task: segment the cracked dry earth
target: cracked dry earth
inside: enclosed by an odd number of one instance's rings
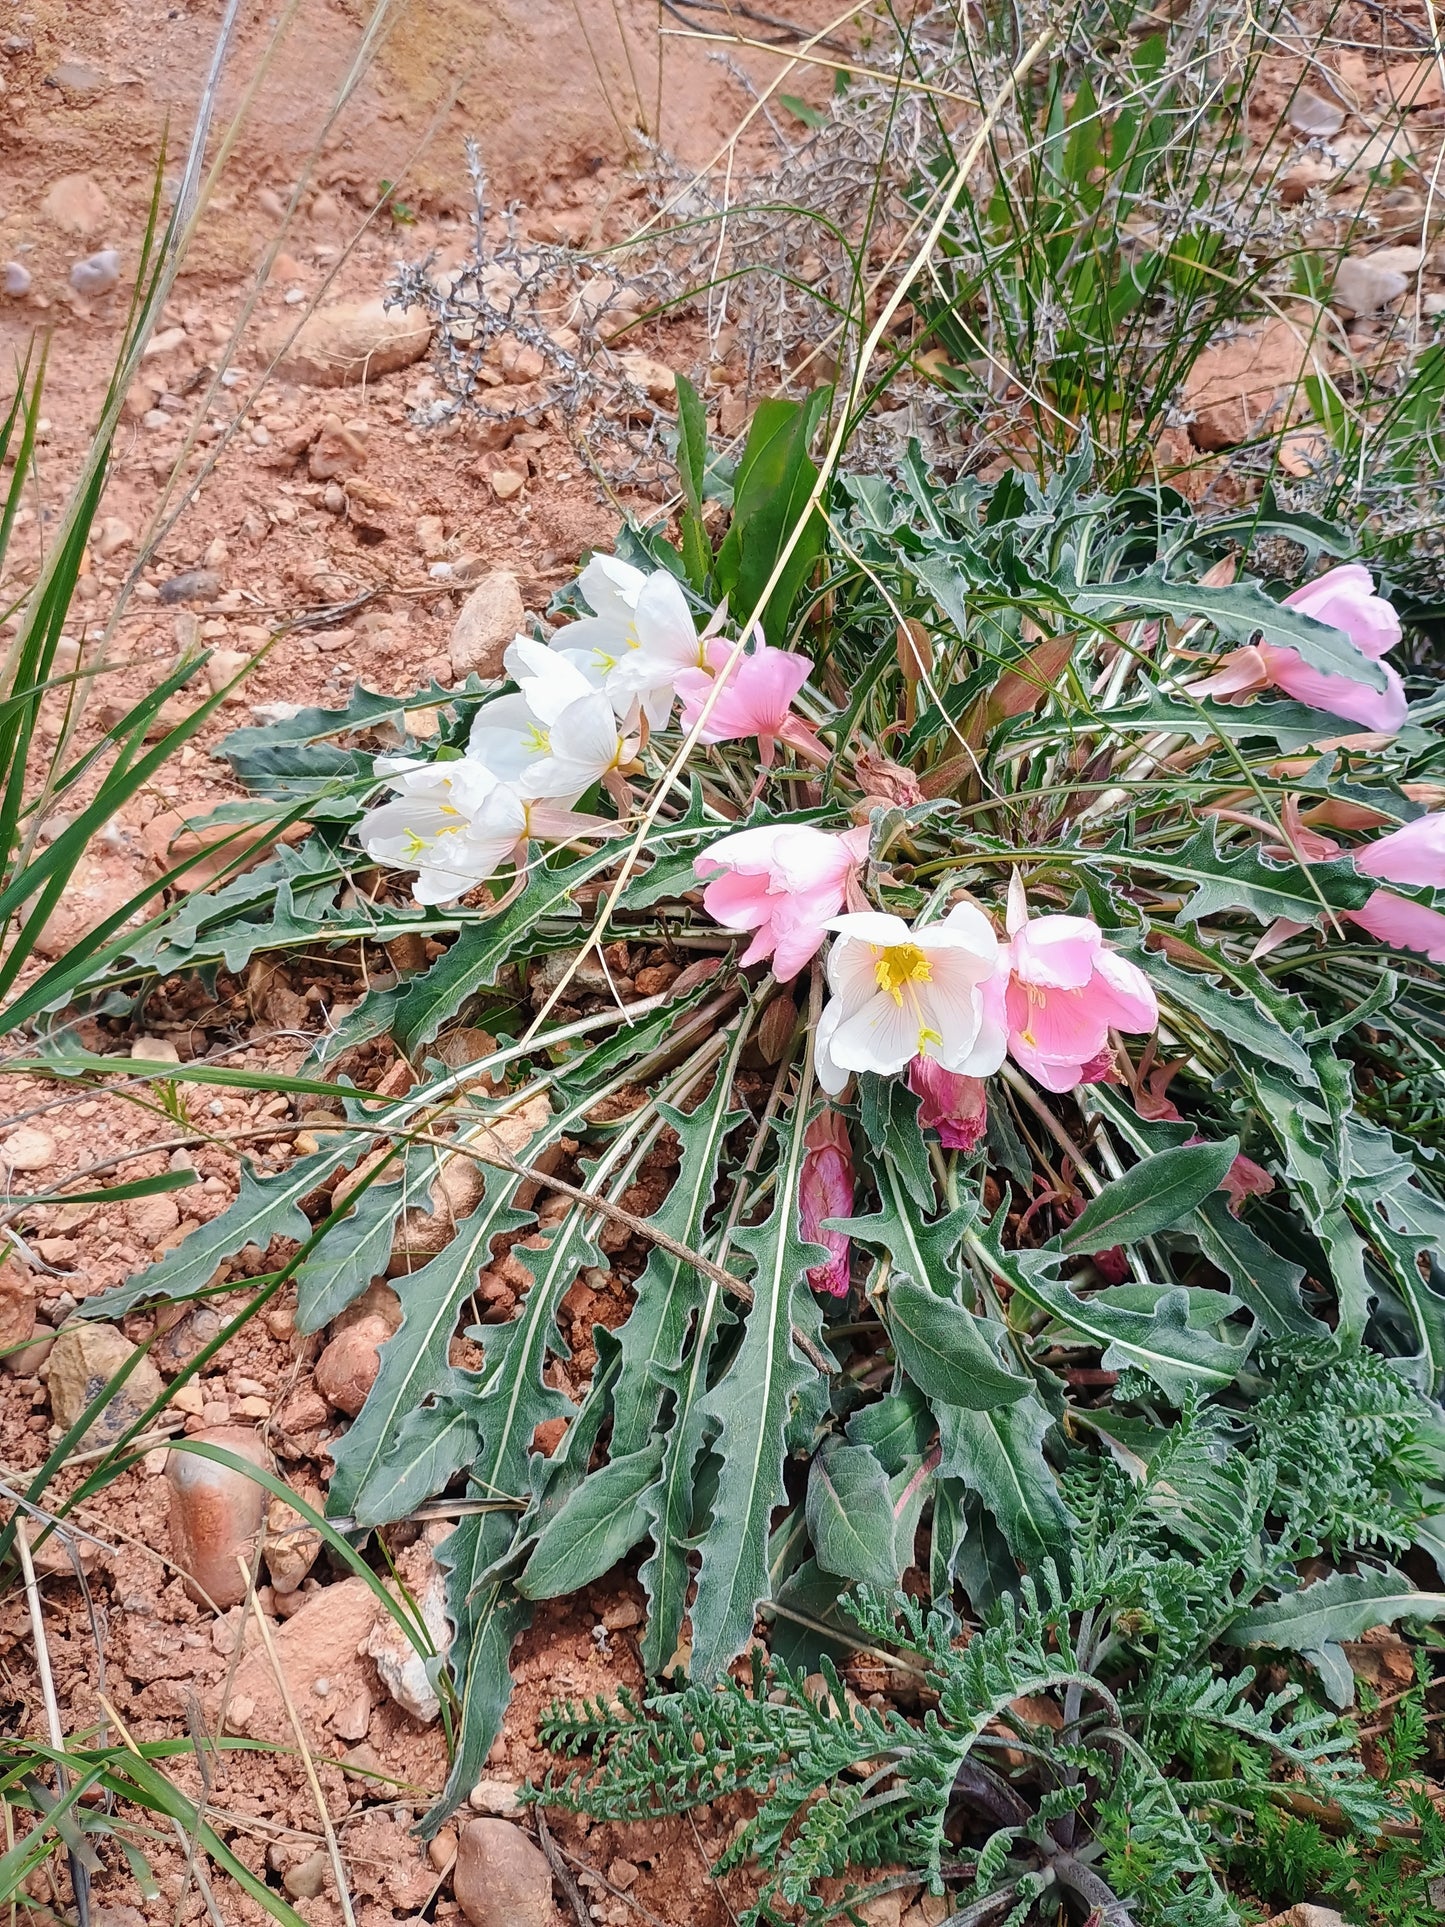
[[[637,178],[638,77],[658,82],[662,143],[686,161],[707,161],[745,113],[747,93],[705,48],[660,44],[649,7],[545,0],[498,14],[466,0],[396,6],[376,58],[323,131],[360,40],[362,13],[347,0],[302,0],[271,52],[272,16],[243,4],[218,124],[256,90],[123,412],[111,474],[61,660],[102,639],[132,578],[75,742],[81,749],[200,643],[217,684],[260,657],[218,715],[94,841],[40,945],[48,962],[192,847],[187,824],[236,792],[214,743],[273,704],[338,703],[356,683],[391,694],[464,673],[454,632],[472,583],[505,568],[524,607],[539,611],[590,545],[610,543],[619,519],[563,436],[544,422],[501,449],[411,425],[435,393],[424,329],[376,313],[398,260],[463,260],[473,215],[462,138],[477,136],[495,200],[512,202],[523,237],[588,246],[627,231],[642,205]],[[140,1462],[74,1513],[82,1533],[36,1550],[45,1642],[65,1733],[183,1742],[167,1769],[241,1861],[316,1927],[345,1917],[325,1832],[334,1830],[349,1905],[360,1927],[423,1918],[540,1927],[565,1919],[723,1924],[731,1909],[707,1872],[737,1816],[719,1812],[625,1831],[556,1818],[551,1875],[514,1788],[544,1766],[536,1723],[553,1699],[637,1685],[638,1590],[616,1582],[540,1611],[513,1658],[517,1689],[473,1803],[428,1849],[411,1830],[446,1775],[437,1699],[366,1588],[281,1509],[247,1517],[248,1491],[222,1493],[223,1546],[204,1536],[206,1492],[178,1495],[164,1437],[205,1432],[262,1455],[307,1500],[323,1501],[331,1443],[357,1407],[399,1299],[380,1282],[326,1333],[302,1338],[285,1291],[172,1396]],[[158,164],[177,166],[223,7],[156,0],[3,0],[0,347],[10,368],[32,340],[49,340],[38,477],[16,529],[10,580],[32,568],[79,466],[114,363]],[[12,1201],[100,1166],[99,1182],[193,1168],[187,1189],[118,1206],[36,1206],[15,1220],[25,1246],[0,1268],[0,1481],[25,1484],[131,1344],[155,1342],[100,1429],[48,1486],[50,1503],[72,1494],[127,1414],[174,1379],[246,1301],[246,1280],[285,1255],[248,1248],[232,1268],[236,1289],[168,1324],[148,1313],[55,1336],[77,1303],[117,1284],[232,1202],[242,1149],[266,1172],[315,1147],[325,1122],[279,1097],[190,1085],[169,1110],[121,1078],[79,1094],[13,1074],[0,1078],[1,1177]],[[291,1070],[364,989],[425,957],[319,955],[157,990],[140,1013],[84,1024],[78,1041],[105,1054]],[[140,1821],[144,1868],[103,1842],[87,1908],[94,1927],[266,1918],[231,1879],[190,1870],[182,1843],[150,1815]],[[315,302],[322,330],[361,326],[389,345],[343,386],[298,351],[251,400],[270,343]],[[40,1739],[47,1729],[24,1589],[0,1596],[0,1723]],[[618,1246],[611,1271],[580,1282],[566,1309],[584,1369],[594,1322],[620,1323],[637,1254]],[[425,1607],[435,1521],[387,1532],[386,1555]],[[25,1883],[34,1918],[77,1918],[68,1869],[57,1856]],[[344,1066],[364,1086],[404,1089],[408,1068],[383,1044]],[[617,960],[645,996],[677,971],[661,952]],[[515,1304],[505,1252],[482,1281],[492,1318]],[[267,1540],[250,1600],[228,1554]],[[200,1754],[193,1736],[222,1728],[254,1748]],[[280,1670],[315,1765],[314,1789],[277,1685]],[[671,1171],[659,1167],[628,1202],[654,1209]],[[396,183],[397,215],[367,219],[384,182]],[[638,344],[666,362],[670,331],[654,327]],[[238,348],[226,347],[249,300],[256,306]]]

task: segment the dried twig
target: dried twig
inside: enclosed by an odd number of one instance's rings
[[[37,1671],[50,1742],[56,1755],[55,1772],[57,1790],[62,1799],[69,1789],[69,1778],[61,1759],[67,1749],[56,1695],[38,1583],[29,1544],[27,1521],[18,1519],[15,1541],[19,1556],[33,1638]],[[68,1859],[77,1914],[81,1927],[89,1927],[89,1873],[76,1852],[68,1848]]]

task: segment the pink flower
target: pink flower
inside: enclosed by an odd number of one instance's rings
[[[1400,641],[1402,632],[1399,617],[1387,599],[1376,595],[1369,570],[1356,562],[1332,568],[1284,598],[1284,606],[1295,608],[1318,621],[1346,632],[1365,655],[1376,661]]]
[[[676,675],[676,689],[682,701],[682,727],[690,731],[719,681],[723,685],[702,729],[699,740],[711,744],[757,736],[762,764],[771,764],[775,744],[781,740],[816,761],[827,760],[811,727],[790,708],[812,669],[812,661],[802,654],[775,649],[758,639],[751,652],[738,654],[738,645],[717,639],[708,645],[708,669],[685,668]]]
[[[1445,816],[1427,814],[1351,852],[1355,869],[1363,875],[1382,878],[1409,887],[1445,887]],[[1435,962],[1445,961],[1445,914],[1386,890],[1376,889],[1361,909],[1342,913],[1381,942],[1422,953]]]
[[[908,1066],[907,1079],[910,1089],[921,1099],[918,1117],[920,1127],[937,1129],[943,1148],[972,1152],[984,1134],[987,1120],[986,1087],[980,1078],[947,1071],[936,1060],[919,1054]]]
[[[1433,962],[1445,962],[1445,915],[1431,907],[1400,897],[1389,891],[1376,889],[1363,907],[1343,914],[1382,943],[1423,953]]]
[[[1354,867],[1363,874],[1412,887],[1445,887],[1445,814],[1423,816],[1353,852]]]
[[[1295,649],[1262,642],[1230,654],[1216,674],[1192,686],[1194,693],[1223,696],[1271,685],[1310,707],[1323,710],[1382,734],[1396,734],[1405,720],[1408,704],[1400,677],[1390,664],[1382,664],[1387,686],[1380,691],[1346,676],[1328,673],[1309,666]],[[1401,637],[1400,621],[1390,602],[1376,595],[1369,571],[1357,563],[1332,569],[1289,595],[1284,604],[1346,633],[1366,657],[1377,662]]]
[[[849,883],[868,853],[869,831],[866,827],[835,834],[806,825],[780,825],[744,830],[723,838],[693,860],[699,881],[718,871],[704,891],[704,906],[713,919],[727,929],[755,932],[741,960],[745,966],[771,957],[778,981],[790,981],[824,944],[827,921],[838,914],[846,900]]]
[[[807,1127],[804,1138],[805,1154],[799,1178],[799,1204],[802,1239],[826,1247],[830,1254],[828,1261],[808,1268],[807,1276],[811,1287],[834,1297],[845,1297],[849,1289],[850,1242],[846,1233],[826,1227],[824,1220],[851,1217],[854,1206],[854,1173],[851,1145],[844,1120],[837,1111],[826,1107]]]
[[[1100,928],[1090,919],[1052,913],[1030,921],[1021,883],[1016,872],[1009,893],[1008,926],[1010,937],[1000,963],[1010,1053],[1017,1063],[1048,1090],[1061,1093],[1107,1077],[1109,1029],[1151,1033],[1159,1024],[1155,993],[1140,970],[1106,946]]]

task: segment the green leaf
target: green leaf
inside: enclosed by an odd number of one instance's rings
[[[977,1209],[972,1200],[936,1219],[925,1219],[909,1201],[902,1177],[892,1159],[884,1158],[876,1171],[880,1195],[879,1211],[867,1217],[837,1221],[837,1227],[866,1244],[883,1248],[891,1259],[894,1275],[947,1296],[962,1273],[957,1255],[964,1231],[976,1219]]]
[[[576,920],[580,915],[573,895],[577,888],[617,861],[617,851],[604,844],[601,849],[562,869],[543,864],[534,869],[525,889],[500,917],[465,927],[453,945],[424,973],[405,985],[397,995],[392,1014],[392,1031],[403,1054],[414,1057],[460,1009],[467,998],[479,991],[495,988],[501,971],[544,918]]]
[[[1421,1592],[1399,1571],[1388,1567],[1347,1573],[1338,1572],[1237,1617],[1223,1635],[1226,1644],[1237,1647],[1259,1646],[1301,1653],[1319,1672],[1333,1704],[1341,1708],[1352,1704],[1354,1695],[1353,1676],[1341,1642],[1358,1641],[1368,1630],[1404,1619],[1430,1621],[1445,1618],[1445,1592]]]
[[[1070,1253],[1090,1253],[1116,1245],[1135,1243],[1176,1225],[1221,1185],[1239,1151],[1237,1137],[1210,1144],[1184,1145],[1149,1156],[1119,1178],[1106,1185],[1059,1238],[1060,1249]]]
[[[681,526],[682,558],[690,585],[701,595],[705,592],[713,559],[702,516],[707,459],[705,408],[690,378],[680,373],[676,377],[678,408],[677,466],[685,504]]]
[[[907,1280],[897,1280],[888,1289],[887,1322],[897,1359],[908,1376],[931,1399],[982,1411],[1026,1397],[1032,1389],[1031,1381],[1000,1363],[999,1332],[992,1322],[978,1317],[954,1302]]]
[[[920,1101],[900,1078],[864,1074],[860,1079],[860,1117],[868,1142],[878,1157],[890,1157],[911,1200],[926,1214],[935,1208],[935,1185],[927,1148],[918,1120]]]
[[[534,1600],[570,1594],[604,1575],[625,1556],[646,1528],[640,1497],[655,1481],[661,1465],[662,1441],[658,1439],[636,1452],[612,1458],[606,1466],[586,1477],[539,1535],[517,1587],[523,1597]]]
[[[737,1243],[754,1255],[753,1302],[746,1312],[743,1334],[732,1364],[700,1403],[706,1424],[717,1429],[715,1448],[721,1467],[718,1489],[700,1546],[701,1560],[693,1619],[692,1676],[701,1681],[713,1680],[742,1649],[752,1631],[757,1610],[768,1593],[767,1547],[772,1512],[787,1497],[782,1478],[785,1439],[794,1403],[817,1381],[818,1369],[795,1349],[793,1325],[811,1337],[821,1333],[821,1317],[806,1276],[809,1267],[824,1260],[823,1248],[802,1239],[797,1208],[806,1105],[797,1102],[775,1175],[772,1212],[762,1224],[736,1232]]]
[[[895,1524],[888,1481],[878,1460],[866,1447],[830,1442],[815,1456],[810,1470],[806,1504],[807,1524],[819,1565],[826,1571],[853,1582],[872,1584],[887,1589],[896,1586],[901,1575],[895,1547]]]
[[[358,1188],[350,1211],[329,1229],[296,1270],[297,1328],[304,1333],[319,1331],[378,1278],[387,1273],[397,1218],[406,1205],[430,1207],[429,1184],[437,1169],[437,1151],[431,1146],[419,1146],[378,1173],[364,1189]]]
[[[827,397],[822,390],[803,403],[780,399],[764,400],[756,410],[735,478],[733,518],[715,563],[718,586],[728,595],[733,618],[742,625],[759,612],[767,642],[777,648],[785,643],[794,600],[824,545],[825,524],[819,510],[806,507],[819,472],[807,451]],[[781,554],[806,510],[802,532],[763,608],[757,608]]]
[[[1182,1403],[1192,1387],[1218,1391],[1233,1383],[1248,1355],[1253,1336],[1235,1344],[1189,1325],[1189,1299],[1183,1288],[1165,1289],[1153,1314],[1136,1313],[1078,1296],[1053,1274],[1063,1255],[1055,1251],[1002,1251],[995,1226],[983,1234],[968,1233],[974,1252],[1020,1296],[1103,1348],[1106,1370],[1133,1364],[1146,1372],[1175,1403]]]
[[[814,131],[828,125],[828,116],[797,96],[789,94],[779,94],[779,102],[805,126]]]
[[[1253,966],[1228,965],[1239,995],[1205,972],[1180,969],[1157,951],[1148,948],[1138,933],[1114,937],[1114,944],[1144,972],[1163,999],[1184,1017],[1198,1022],[1263,1063],[1275,1064],[1297,1078],[1312,1079],[1313,1073],[1309,1055],[1295,1033],[1306,1030],[1310,1017],[1302,1002],[1279,991]]]
[[[978,1496],[1003,1533],[1016,1560],[1032,1571],[1049,1559],[1062,1569],[1067,1569],[1072,1523],[1041,1447],[1052,1420],[1036,1394],[1025,1398],[986,1412],[941,1405],[937,1412],[941,1453],[940,1478],[960,1480]]]
[[[1262,856],[1256,843],[1226,854],[1219,851],[1213,826],[1204,825],[1189,845],[1165,857],[1149,858],[1150,866],[1175,881],[1195,884],[1194,894],[1177,914],[1179,924],[1196,923],[1226,910],[1244,909],[1265,923],[1284,917],[1308,927],[1319,923],[1328,908],[1347,910],[1362,907],[1374,886],[1372,880],[1361,876],[1347,858],[1303,867],[1293,863],[1275,863]]]
[[[134,1275],[123,1284],[82,1302],[79,1316],[114,1320],[145,1299],[156,1297],[179,1301],[195,1297],[209,1286],[219,1266],[250,1243],[264,1250],[275,1236],[304,1242],[313,1229],[300,1208],[300,1202],[328,1180],[342,1160],[335,1149],[325,1149],[295,1162],[278,1175],[258,1180],[251,1162],[242,1157],[239,1196],[230,1207],[168,1252],[162,1261]]]
[[[1294,649],[1310,667],[1381,690],[1387,685],[1383,669],[1343,632],[1272,600],[1255,581],[1246,578],[1222,585],[1169,581],[1158,564],[1148,571],[1106,588],[1071,587],[1065,592],[1073,608],[1107,622],[1129,614],[1164,614],[1180,624],[1202,618],[1227,640],[1245,644],[1258,637],[1274,645]]]
[[[620,1334],[622,1365],[614,1400],[612,1450],[621,1456],[639,1451],[657,1424],[664,1398],[678,1389],[684,1351],[706,1293],[706,1281],[686,1262],[655,1244],[637,1282],[635,1304]],[[682,1157],[678,1174],[651,1222],[678,1243],[699,1250],[705,1242],[704,1220],[714,1196],[724,1141],[746,1114],[732,1109],[733,1078],[749,1029],[740,1023],[709,1097],[690,1114],[663,1104],[658,1110],[677,1133]]]

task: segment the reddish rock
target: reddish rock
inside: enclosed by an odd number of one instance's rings
[[[551,1871],[545,1856],[520,1828],[500,1818],[478,1818],[467,1823],[461,1830],[453,1879],[454,1896],[471,1927],[552,1927],[553,1913]]]
[[[166,1474],[170,1489],[170,1525],[173,1557],[186,1576],[186,1590],[199,1603],[211,1602],[222,1611],[244,1599],[247,1591],[237,1559],[250,1563],[265,1512],[267,1489],[258,1481],[197,1454],[173,1451],[168,1456]],[[270,1459],[257,1432],[248,1428],[222,1426],[193,1434],[196,1441],[222,1448],[267,1470]]]
[[[379,1371],[379,1348],[392,1334],[382,1317],[372,1316],[359,1321],[332,1338],[316,1361],[315,1374],[317,1388],[331,1404],[353,1417],[360,1411]]]

